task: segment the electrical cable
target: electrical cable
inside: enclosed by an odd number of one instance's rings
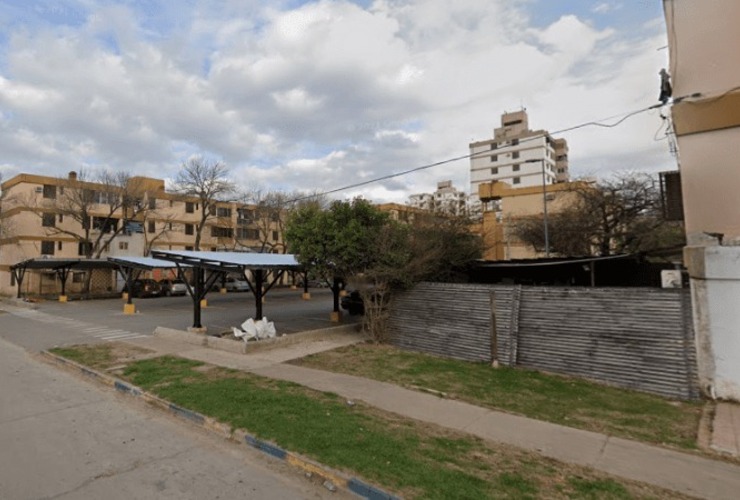
[[[471,153],[427,164],[421,166],[406,170],[333,189],[293,199],[287,202],[291,203],[302,201],[351,189],[394,178],[446,164],[466,159],[474,159],[490,155],[491,151],[487,150],[483,152]],[[546,133],[548,135],[555,135],[591,126],[606,128],[614,128],[633,116],[655,109],[661,108],[665,104],[660,103],[623,114],[615,115],[598,120],[586,122],[573,126]],[[689,98],[701,97],[701,93],[693,93],[673,99],[673,103],[677,103]],[[536,135],[536,136],[520,139],[519,144],[540,139],[543,135]],[[715,101],[740,88],[740,85],[715,98]],[[601,122],[621,116],[621,118],[615,122],[606,124]]]

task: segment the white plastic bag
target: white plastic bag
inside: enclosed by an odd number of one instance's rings
[[[237,334],[238,328],[233,328],[235,336],[242,338],[246,342],[247,340],[254,339],[259,340],[276,337],[276,329],[273,322],[268,321],[266,317],[262,317],[264,318],[255,322],[252,318],[248,318],[245,322],[242,323],[241,328],[242,332],[238,333]]]

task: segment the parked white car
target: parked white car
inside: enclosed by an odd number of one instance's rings
[[[171,280],[167,279],[160,281],[160,285],[162,289],[162,294],[166,296],[181,295],[187,295],[187,286],[183,280],[177,279]]]
[[[224,284],[225,289],[229,292],[244,292],[249,290],[249,286],[247,281],[233,277],[227,277]]]

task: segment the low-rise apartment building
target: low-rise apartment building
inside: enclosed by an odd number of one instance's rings
[[[517,238],[515,228],[519,220],[534,217],[543,217],[543,234],[545,230],[545,203],[551,216],[574,204],[576,196],[574,188],[583,185],[583,181],[554,184],[544,187],[540,185],[528,187],[516,188],[505,182],[494,181],[480,184],[478,194],[483,205],[487,207],[477,229],[484,241],[484,260],[502,260],[529,259],[545,257],[543,253],[536,252],[534,248]]]
[[[198,199],[167,191],[163,180],[144,177],[119,177],[113,182],[90,182],[79,178],[74,171],[65,178],[21,174],[2,183],[0,255],[0,295],[14,295],[16,284],[10,267],[22,261],[37,258],[104,258],[110,256],[144,256],[152,249],[195,250],[196,233],[203,217],[201,204]],[[255,206],[227,201],[218,201],[210,208],[201,236],[199,248],[205,250],[259,251],[285,253],[280,213],[271,214]],[[54,275],[40,273],[36,276],[27,276],[22,285],[31,293],[45,291],[42,281],[53,282]],[[92,282],[94,288],[115,292],[116,279],[109,270]],[[73,273],[71,293],[75,293],[75,284],[84,282],[80,273]]]
[[[464,216],[469,213],[468,206],[468,194],[455,188],[450,180],[438,182],[437,189],[434,193],[422,193],[409,196],[409,205],[413,207],[454,216]]]

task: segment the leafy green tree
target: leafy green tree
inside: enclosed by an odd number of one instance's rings
[[[334,304],[334,311],[339,312],[339,280],[362,273],[373,265],[377,256],[373,249],[381,229],[388,223],[388,214],[382,212],[365,200],[356,199],[350,202],[344,201],[334,201],[326,211],[317,203],[306,204],[290,215],[286,226],[285,237],[291,252],[297,254],[300,262],[320,277],[333,280]]]
[[[285,236],[291,251],[299,256],[299,261],[321,276],[327,278],[337,276],[350,276],[363,272],[373,264],[376,256],[372,250],[375,241],[380,231],[388,222],[388,215],[382,212],[365,200],[357,199],[350,202],[344,201],[334,201],[326,211],[317,204],[307,204],[291,214],[286,225]]]
[[[306,205],[293,213],[287,223],[286,236],[291,252],[296,253],[300,262],[320,276],[326,278],[362,278],[369,286],[362,291],[365,309],[365,327],[376,341],[385,341],[385,322],[393,291],[409,287],[421,280],[453,280],[461,278],[460,272],[482,253],[481,240],[469,231],[465,219],[441,218],[433,224],[412,226],[391,220],[388,213],[383,212],[364,200],[358,199],[351,202],[334,201],[326,211],[317,204]],[[338,311],[338,290],[335,279],[335,311]]]

